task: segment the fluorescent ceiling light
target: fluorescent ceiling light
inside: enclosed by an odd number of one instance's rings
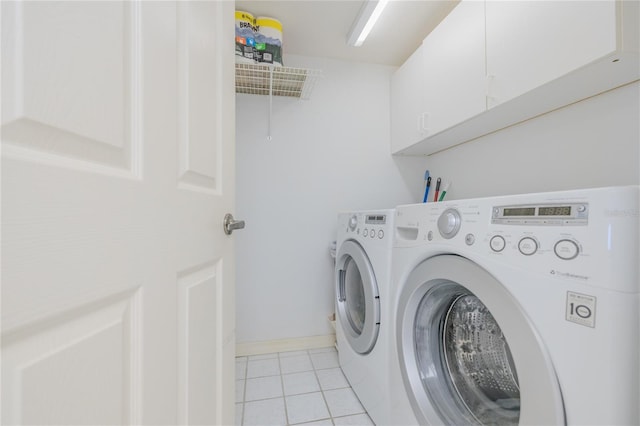
[[[347,44],[351,46],[357,47],[362,45],[386,6],[389,0],[366,0],[360,11],[358,16],[353,25],[347,37]]]

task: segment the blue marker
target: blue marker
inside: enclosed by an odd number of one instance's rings
[[[426,203],[428,199],[428,195],[431,183],[431,176],[430,178],[429,173],[428,169],[425,173],[425,178],[426,184],[424,196],[423,201],[423,203]]]

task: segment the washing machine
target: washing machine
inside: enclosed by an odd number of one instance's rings
[[[394,210],[386,210],[343,213],[338,215],[337,248],[335,272],[336,333],[339,361],[341,367],[352,388],[375,424],[388,425],[388,389],[390,340],[389,301],[389,279],[390,273]]]
[[[399,206],[396,210],[391,285],[393,326],[390,379],[390,424],[453,425],[638,425],[640,360],[639,189],[638,185],[511,196]]]

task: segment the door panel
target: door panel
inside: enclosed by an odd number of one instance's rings
[[[223,42],[233,26],[232,2],[2,2],[2,287],[2,424],[189,424],[229,424],[233,423],[234,281],[233,239],[222,232],[222,218],[234,208],[234,109],[232,43]]]
[[[187,271],[178,275],[178,312],[179,358],[179,419],[181,424],[208,424],[212,420],[202,413],[209,412],[216,398],[216,382],[218,375],[215,370],[217,358],[216,351],[208,348],[206,342],[210,342],[215,332],[210,325],[215,323],[218,313],[216,303],[210,303],[217,300],[216,289],[221,286],[220,275],[221,266],[218,262],[204,265],[194,270]]]
[[[135,72],[141,35],[139,22],[135,16],[136,5],[116,2],[102,2],[83,8],[73,3],[10,2],[3,5],[3,25],[8,27],[3,42],[3,64],[8,64],[12,71],[3,81],[3,92],[9,95],[3,103],[3,148],[17,147],[33,149],[51,162],[75,160],[102,165],[131,172],[133,144],[141,142],[134,139],[133,126],[139,123],[139,117],[131,115],[140,87],[139,77]]]
[[[140,329],[139,324],[140,292],[127,292],[120,295],[103,299],[79,308],[69,310],[42,323],[36,323],[16,333],[4,333],[3,338],[3,411],[13,411],[11,422],[26,424],[89,424],[97,416],[110,424],[131,423],[136,420],[139,401],[136,396],[140,387]],[[78,407],[72,412],[65,411],[68,406]],[[40,407],[33,411],[27,407]],[[60,388],[61,383],[64,387],[64,393]]]
[[[207,47],[217,42],[218,33],[207,31],[214,16],[207,12],[207,6],[198,2],[186,2],[178,4],[178,77],[180,86],[179,97],[179,122],[180,160],[179,180],[181,184],[192,189],[217,191],[219,165],[217,161],[221,147],[219,143],[210,143],[217,140],[217,131],[222,124],[218,121],[222,118],[215,95],[218,89],[215,84],[202,85],[193,83],[211,80],[215,81],[215,74],[210,74],[218,69],[218,65],[223,58],[215,51]]]

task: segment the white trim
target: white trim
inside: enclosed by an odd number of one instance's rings
[[[264,354],[288,351],[313,349],[327,347],[333,347],[335,344],[335,333],[329,335],[325,335],[266,341],[239,343],[236,344],[236,356],[243,356]]]

